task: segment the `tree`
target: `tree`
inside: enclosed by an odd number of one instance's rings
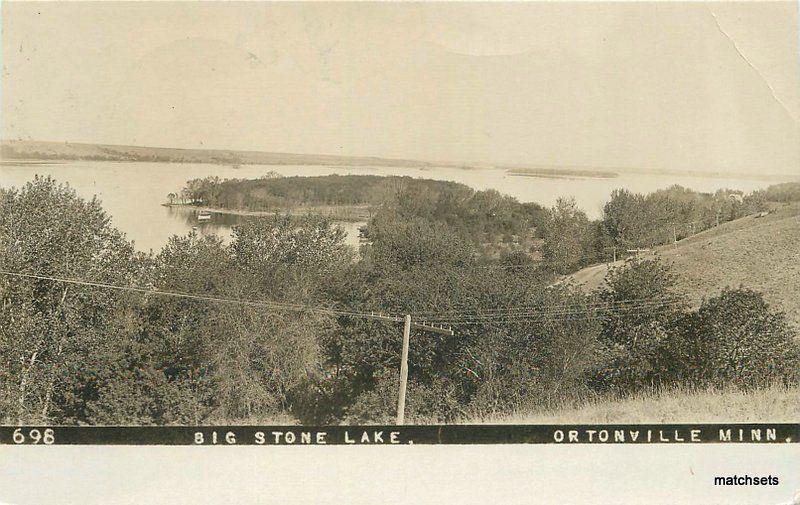
[[[356,311],[390,311],[394,313],[416,313],[446,308],[467,278],[466,272],[475,264],[475,251],[470,241],[443,223],[416,217],[406,218],[390,212],[382,212],[370,221],[368,231],[372,244],[362,248],[362,260],[351,268],[338,285],[336,298]],[[328,410],[340,418],[357,404],[363,405],[386,374],[395,374],[399,368],[400,342],[397,334],[401,327],[371,320],[343,317],[338,320],[339,328],[325,341],[326,366],[333,374],[320,386],[333,401]],[[451,362],[452,340],[445,336],[426,334],[416,341],[409,354],[410,379],[422,387],[430,385],[431,379]]]
[[[591,299],[574,286],[562,284],[545,288],[533,282],[524,284],[518,277],[491,275],[479,286],[488,295],[477,306],[487,310],[515,307],[509,315],[490,318],[484,321],[467,321],[467,324],[454,326],[465,346],[460,363],[462,388],[470,393],[468,410],[474,415],[483,416],[537,408],[554,408],[568,401],[586,397],[585,376],[590,369],[597,350],[597,325]]]
[[[597,295],[603,307],[600,332],[598,338],[601,349],[596,371],[591,381],[595,388],[626,393],[639,389],[671,381],[675,377],[681,375],[685,346],[677,327],[687,304],[685,296],[675,291],[677,276],[657,258],[653,259],[629,259],[623,266],[612,268],[607,275],[604,286],[598,290]]]
[[[0,354],[4,361],[0,378],[0,408],[8,419],[23,421],[81,421],[87,418],[87,405],[92,399],[98,384],[93,372],[110,367],[122,351],[120,343],[129,338],[135,325],[131,318],[134,302],[133,295],[89,286],[72,285],[42,278],[16,278],[1,276],[0,283],[3,309],[0,313]],[[3,270],[46,277],[70,278],[125,285],[135,284],[142,276],[144,260],[135,254],[131,244],[110,225],[110,220],[96,199],[88,201],[78,197],[68,186],[57,184],[52,178],[37,178],[20,189],[3,192],[0,213],[0,266]]]
[[[312,216],[295,219],[288,216],[276,216],[269,219],[248,222],[235,228],[230,249],[235,274],[230,278],[233,291],[249,298],[291,303],[296,310],[238,307],[228,307],[219,314],[215,323],[219,337],[213,345],[211,358],[218,363],[216,374],[219,378],[228,415],[248,415],[254,412],[286,412],[295,409],[294,400],[308,395],[303,389],[315,387],[315,381],[323,372],[321,347],[336,327],[334,318],[329,314],[303,309],[324,306],[336,307],[329,293],[342,279],[353,258],[352,250],[344,243],[344,232],[328,219]]]
[[[624,189],[616,189],[611,193],[611,198],[604,207],[603,220],[603,227],[607,235],[611,237],[615,246],[622,248],[637,248],[651,245],[643,242],[646,237],[645,227],[647,223],[647,217],[644,212],[644,196]]]
[[[151,298],[145,310],[142,337],[149,352],[148,365],[167,378],[168,394],[174,390],[182,391],[181,402],[167,402],[172,408],[155,413],[155,422],[168,422],[175,419],[191,422],[213,419],[222,420],[279,417],[294,409],[293,400],[306,394],[299,390],[309,385],[309,379],[321,373],[320,343],[332,330],[335,320],[329,315],[315,311],[314,307],[329,305],[327,291],[351,260],[352,252],[343,242],[343,232],[328,220],[314,217],[295,219],[288,216],[275,216],[267,219],[251,220],[234,228],[231,245],[227,247],[216,237],[200,237],[193,233],[183,237],[174,237],[156,259],[155,282],[160,289],[249,302],[229,303],[179,298]]]
[[[424,321],[427,316],[451,321],[456,335],[451,336],[413,331],[409,357],[408,417],[448,421],[469,415],[505,412],[533,405],[553,405],[582,389],[585,371],[595,348],[596,326],[589,317],[566,321],[530,317],[540,311],[588,311],[585,298],[577,289],[562,287],[545,289],[547,276],[538,275],[525,259],[509,257],[503,264],[481,260],[470,240],[445,223],[417,217],[411,219],[383,212],[369,223],[372,244],[362,250],[363,259],[348,278],[349,288],[340,296],[362,310],[383,310],[395,314],[410,313]],[[394,395],[400,352],[399,326],[368,320],[341,318],[339,328],[325,347],[334,375],[324,388],[338,419],[379,420],[392,416]],[[512,310],[512,317],[479,317],[497,311]],[[522,308],[527,317],[514,317],[513,311]]]
[[[566,274],[575,270],[584,263],[592,248],[592,232],[589,220],[584,212],[577,208],[574,198],[565,199],[559,198],[555,206],[550,210],[549,215],[544,231],[544,242],[542,246],[542,254],[550,269],[554,272],[560,274]]]

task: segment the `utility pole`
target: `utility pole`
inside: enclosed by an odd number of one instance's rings
[[[401,359],[400,376],[400,382],[397,405],[397,414],[396,421],[397,425],[403,425],[404,421],[405,399],[406,395],[408,372],[408,357],[410,342],[410,331],[412,327],[425,331],[443,334],[451,336],[455,333],[450,326],[439,325],[435,325],[423,322],[420,323],[412,322],[411,315],[405,315],[403,318],[396,316],[385,315],[381,313],[375,314],[373,311],[368,317],[379,320],[393,322],[403,322],[404,324]]]
[[[397,406],[397,414],[396,425],[404,425],[404,419],[405,399],[407,386],[408,370],[408,356],[410,336],[411,320],[411,316],[406,314],[404,321],[404,328],[402,346],[400,377],[399,390]]]
[[[604,250],[608,250],[608,249],[612,250],[613,263],[617,261],[616,248],[616,246],[608,246],[604,248]]]

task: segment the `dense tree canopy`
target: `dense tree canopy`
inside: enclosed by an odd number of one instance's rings
[[[109,362],[116,361],[135,327],[129,293],[107,292],[86,286],[61,284],[41,278],[1,276],[0,283],[3,309],[0,313],[0,356],[4,361],[0,391],[8,418],[37,419],[80,419],[86,415],[86,403],[96,390],[99,371]],[[0,213],[0,270],[19,273],[85,279],[90,281],[130,285],[141,281],[145,264],[134,252],[130,243],[114,228],[97,200],[83,201],[69,188],[49,179],[37,179],[20,190],[3,192]]]
[[[647,248],[666,243],[683,238],[723,222],[732,220],[765,209],[765,200],[760,191],[745,195],[741,191],[720,190],[713,194],[700,193],[675,185],[667,188],[645,195],[631,192],[625,189],[618,189],[612,192],[611,199],[605,205],[602,223],[604,233],[608,235],[614,245],[622,249]]]
[[[409,418],[441,420],[558,405],[569,400],[610,393],[626,394],[654,386],[725,384],[756,387],[776,382],[797,383],[800,357],[794,331],[781,314],[772,312],[758,293],[742,288],[725,291],[693,309],[675,289],[675,274],[659,260],[632,260],[611,272],[603,289],[587,294],[553,276],[578,267],[603,244],[604,233],[618,244],[644,233],[664,215],[692,220],[710,204],[715,217],[723,201],[735,210],[747,201],[718,195],[701,197],[677,188],[647,198],[624,192],[615,193],[602,222],[591,223],[571,200],[560,200],[551,211],[520,203],[496,192],[476,192],[457,185],[431,186],[400,178],[376,185],[388,196],[366,227],[367,244],[357,253],[345,244],[342,230],[325,218],[277,216],[249,220],[234,229],[230,242],[194,234],[173,237],[158,254],[139,254],[113,226],[97,200],[87,201],[51,179],[38,178],[22,188],[0,191],[0,271],[0,297],[0,409],[6,422],[141,423],[262,422],[290,417],[308,422],[383,421],[393,416],[400,358],[400,324],[363,317],[369,313],[412,314],[415,321],[450,325],[455,335],[413,330],[409,361]],[[520,236],[542,236],[543,264]],[[501,242],[518,247],[487,251],[486,244]]]

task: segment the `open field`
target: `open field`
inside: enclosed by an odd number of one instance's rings
[[[699,304],[703,298],[714,295],[725,287],[737,287],[742,285],[762,292],[767,300],[774,308],[784,311],[793,323],[800,326],[800,223],[800,203],[779,205],[772,214],[759,218],[753,215],[734,220],[682,240],[674,245],[661,246],[655,250],[661,257],[674,265],[674,269],[680,276],[680,289],[688,293],[693,303]],[[568,277],[588,290],[600,287],[608,270],[614,263],[589,266]]]
[[[703,390],[699,391],[677,390],[640,394],[629,398],[617,400],[600,400],[558,409],[535,412],[521,412],[513,415],[463,420],[463,424],[489,424],[628,423],[674,423],[757,422],[761,423],[800,422],[800,386],[787,387],[774,386],[766,389],[752,391],[726,390]]]

